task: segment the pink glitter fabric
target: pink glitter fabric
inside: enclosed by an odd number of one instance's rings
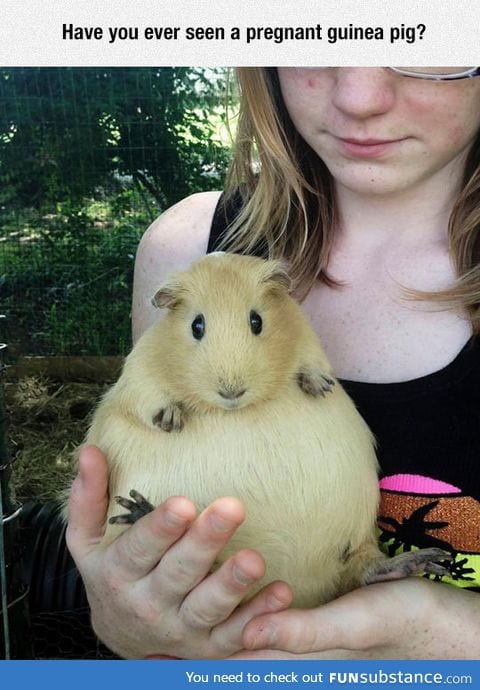
[[[419,475],[405,474],[396,474],[384,478],[380,480],[380,488],[386,490],[410,493],[415,494],[457,494],[462,491],[457,487],[444,482]]]

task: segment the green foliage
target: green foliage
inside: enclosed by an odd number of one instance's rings
[[[115,176],[129,176],[153,196],[160,208],[171,205],[191,192],[218,186],[223,176],[228,152],[216,135],[221,102],[225,91],[225,75],[223,70],[160,67],[155,68],[37,68],[0,70],[0,203],[41,207],[46,203],[67,199],[74,201],[93,194],[99,185],[109,188],[115,184]]]
[[[2,311],[8,316],[3,325],[7,332],[1,337],[12,343],[21,343],[24,352],[39,354],[126,354],[130,346],[130,312],[134,254],[141,235],[148,224],[145,211],[117,211],[114,197],[113,201],[93,202],[76,207],[71,204],[58,204],[57,212],[43,217],[29,210],[23,217],[23,230],[18,242],[9,246],[10,251],[0,253],[0,284],[3,298]],[[138,199],[130,198],[138,207]]]
[[[115,175],[129,176],[153,196],[160,208],[170,205],[192,192],[218,187],[223,177],[228,151],[216,134],[225,98],[225,73],[223,69],[163,68],[21,68],[0,70],[0,204],[40,205],[60,199],[77,200],[93,194],[99,185],[104,187],[115,184]]]
[[[140,236],[159,212],[191,193],[221,187],[230,150],[221,129],[225,119],[225,69],[163,68],[16,68],[0,70],[0,311],[7,314],[0,340],[21,344],[21,352],[35,354],[115,354],[128,352],[130,344],[130,308],[134,255]]]

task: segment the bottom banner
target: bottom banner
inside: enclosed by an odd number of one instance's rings
[[[252,690],[275,688],[410,688],[414,689],[459,686],[468,686],[475,689],[480,688],[480,661],[194,661],[152,661],[0,661],[0,677],[3,688],[10,681],[12,688],[31,688],[35,686],[73,690],[93,690],[97,688],[147,686],[152,689],[157,688],[203,690],[210,688],[248,688]]]

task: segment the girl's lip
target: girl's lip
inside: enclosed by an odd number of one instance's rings
[[[345,153],[354,157],[363,158],[370,158],[379,157],[390,150],[403,139],[388,140],[370,139],[362,139],[335,137],[340,146],[341,150]]]
[[[345,138],[340,137],[341,140],[349,143],[368,146],[369,145],[374,145],[386,143],[390,143],[398,140],[391,140],[369,139]]]

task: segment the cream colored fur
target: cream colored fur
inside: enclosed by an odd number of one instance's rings
[[[296,376],[301,371],[333,375],[320,344],[298,304],[288,294],[286,277],[280,263],[226,254],[205,257],[187,271],[173,276],[155,297],[160,304],[169,304],[169,313],[145,333],[127,358],[120,380],[107,393],[96,412],[85,442],[97,445],[107,454],[110,468],[110,496],[126,496],[134,488],[155,505],[172,495],[187,495],[200,510],[219,496],[234,495],[245,504],[247,518],[219,559],[219,563],[243,546],[258,549],[266,559],[267,573],[261,585],[279,578],[293,586],[296,606],[314,606],[362,583],[367,566],[381,556],[375,540],[375,523],[378,500],[377,466],[372,435],[338,381],[324,396],[313,397],[300,389]],[[161,407],[172,401],[185,406],[183,430],[166,432],[151,422]],[[217,389],[224,384],[246,389],[238,409],[226,409]],[[205,337],[199,342],[192,337],[191,321],[200,313],[206,317]],[[248,322],[251,309],[263,317],[263,333],[253,336]],[[110,543],[126,526],[108,525],[103,543]],[[112,501],[108,516],[126,512]]]

